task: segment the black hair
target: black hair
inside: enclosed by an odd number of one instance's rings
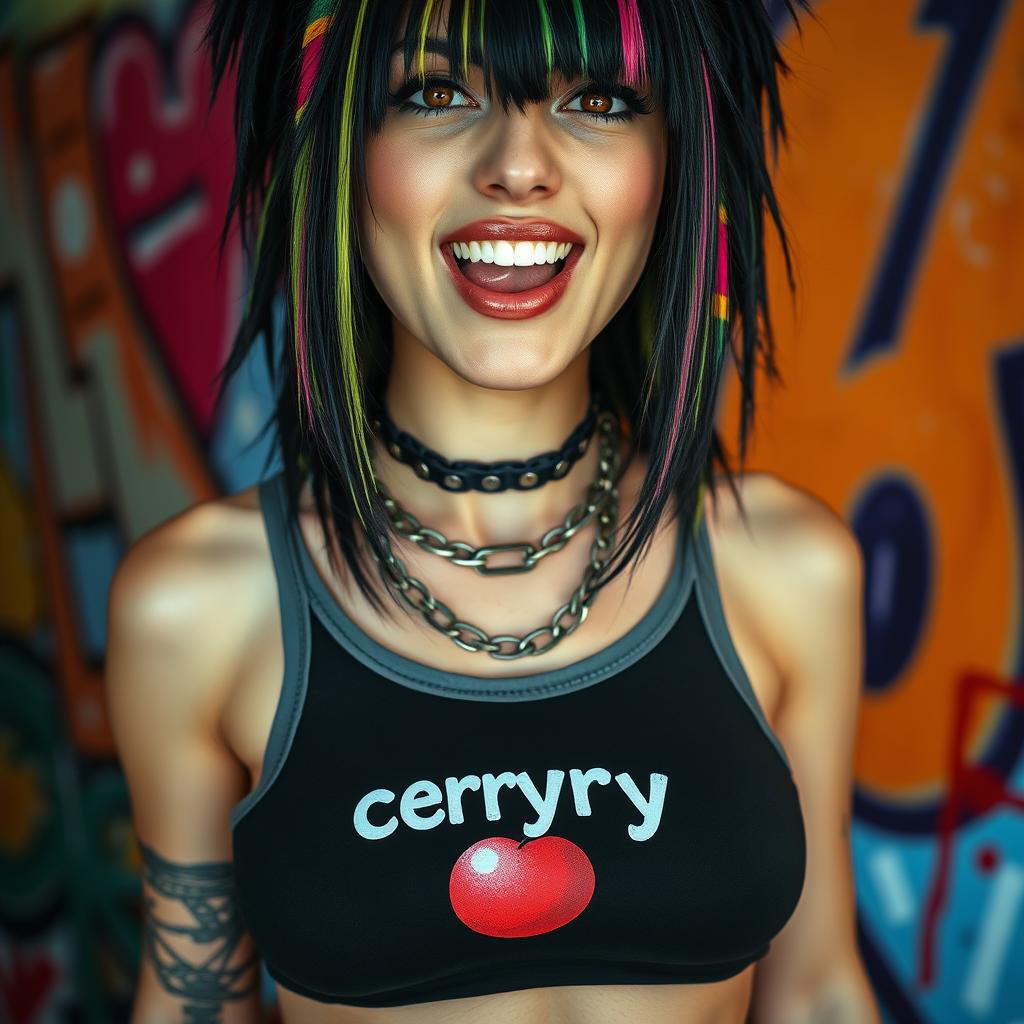
[[[619,417],[636,452],[648,455],[646,474],[617,548],[594,589],[605,585],[647,549],[669,500],[685,525],[700,515],[702,493],[719,467],[744,511],[725,446],[713,422],[726,351],[734,360],[740,391],[739,457],[742,468],[755,407],[757,371],[778,381],[765,281],[765,226],[770,218],[779,237],[791,290],[793,278],[785,230],[769,174],[768,157],[786,137],[778,81],[788,71],[762,0],[590,0],[582,10],[579,0],[450,0],[446,38],[469,45],[468,59],[482,67],[488,90],[506,109],[547,98],[552,68],[571,81],[582,75],[603,86],[639,80],[664,111],[669,145],[664,190],[649,257],[636,288],[591,344],[590,383]],[[294,513],[305,474],[311,474],[318,517],[363,594],[382,614],[386,610],[355,540],[361,527],[373,554],[385,558],[388,522],[380,494],[366,482],[368,424],[383,394],[389,368],[391,314],[367,275],[355,231],[358,187],[366,191],[365,138],[379,130],[387,110],[392,40],[402,38],[407,71],[421,42],[421,28],[443,8],[432,0],[314,0],[312,13],[327,16],[314,80],[303,80],[304,39],[312,10],[306,3],[271,0],[215,0],[207,35],[214,71],[214,93],[230,69],[236,69],[236,166],[227,223],[237,217],[251,261],[251,293],[234,345],[222,372],[219,396],[260,337],[278,390],[273,417]],[[716,227],[722,210],[728,221],[728,311],[714,338]],[[273,303],[284,286],[290,311],[279,356],[273,355]],[[783,0],[793,22],[808,0]],[[702,260],[694,251],[697,237],[708,239]],[[331,544],[328,558],[340,576],[342,569]],[[637,28],[642,31],[642,62],[636,57]],[[707,150],[709,139],[714,171],[709,180]],[[620,21],[623,9],[633,14],[632,26]]]

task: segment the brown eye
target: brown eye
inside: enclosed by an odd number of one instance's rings
[[[563,108],[566,112],[584,114],[586,119],[598,119],[606,123],[625,123],[633,120],[637,113],[648,113],[650,109],[645,102],[641,102],[633,91],[624,86],[607,86],[592,82],[584,86],[572,98],[571,103],[580,102],[580,108],[569,107]],[[620,103],[620,110],[613,109],[616,103]]]
[[[428,79],[425,84],[416,76],[409,78],[397,92],[391,94],[389,105],[398,107],[400,111],[429,116],[442,116],[451,111],[477,109],[475,102],[455,102],[454,97],[459,96],[466,98],[465,90],[456,83],[441,79]],[[423,97],[422,101],[414,99],[421,93]]]
[[[593,92],[589,92],[580,95],[581,105],[584,112],[600,114],[609,112],[612,105],[612,98],[604,94]]]
[[[443,85],[432,85],[423,90],[423,95],[427,105],[433,109],[444,108],[451,105],[453,93],[456,91],[451,88]]]

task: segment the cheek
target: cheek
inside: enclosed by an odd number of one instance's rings
[[[404,133],[405,138],[385,134],[366,141],[366,165],[369,197],[378,223],[374,223],[364,199],[364,228],[369,231],[371,240],[379,244],[405,244],[429,238],[451,183],[452,170],[450,158],[446,160],[440,148],[416,143],[416,132]]]
[[[606,242],[614,240],[624,245],[640,247],[646,236],[653,228],[662,197],[665,157],[663,146],[655,139],[645,139],[618,152],[607,151],[601,154],[601,159],[587,162],[580,178],[581,193],[590,209],[600,237]]]

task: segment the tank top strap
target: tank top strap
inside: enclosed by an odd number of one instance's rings
[[[792,770],[788,757],[780,741],[769,724],[733,643],[725,617],[705,514],[701,502],[701,513],[695,517],[692,537],[696,572],[695,585],[697,601],[709,638],[727,674],[741,697],[748,706],[765,734],[775,747],[787,768]]]
[[[283,680],[264,755],[260,778],[255,788],[233,807],[230,817],[232,829],[251,806],[256,803],[269,788],[280,770],[293,739],[305,698],[311,649],[308,595],[304,585],[298,559],[296,529],[292,522],[288,505],[285,473],[281,472],[258,484],[259,502],[276,579],[284,660]]]

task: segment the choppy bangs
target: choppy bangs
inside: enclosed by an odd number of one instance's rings
[[[290,305],[276,422],[293,494],[310,471],[325,531],[330,518],[345,562],[371,603],[383,609],[357,555],[356,520],[377,555],[384,556],[389,523],[373,484],[368,447],[372,409],[382,394],[390,357],[390,314],[365,271],[355,230],[358,190],[366,192],[365,141],[386,119],[393,47],[401,48],[407,75],[440,72],[470,81],[470,64],[481,68],[489,100],[521,110],[552,95],[552,75],[604,85],[627,84],[663,107],[668,139],[664,196],[648,261],[632,294],[591,345],[591,385],[611,404],[648,464],[640,492],[599,585],[607,584],[649,545],[667,502],[693,526],[715,464],[733,477],[714,423],[714,403],[727,357],[732,356],[741,387],[741,461],[753,413],[756,370],[776,378],[764,268],[765,215],[773,221],[788,260],[786,238],[767,167],[766,146],[785,136],[776,75],[785,71],[762,0],[496,0],[451,0],[444,25],[442,0],[317,0],[301,14],[302,5],[216,0],[210,35],[217,77],[241,49],[236,120],[239,148],[233,203],[244,222],[257,206],[262,212],[254,262],[253,299],[225,372],[226,380],[259,334],[270,334],[270,295],[284,280]],[[448,65],[426,61],[439,40],[447,40]],[[261,93],[260,81],[271,79],[282,95]]]
[[[581,77],[604,83],[623,82],[635,87],[645,87],[658,79],[658,53],[652,54],[635,0],[590,0],[585,9],[579,0],[452,0],[443,32],[439,21],[444,6],[438,0],[411,0],[407,3],[383,4],[391,18],[376,39],[377,53],[370,58],[388,67],[392,40],[399,36],[401,14],[408,9],[404,33],[400,39],[406,73],[424,71],[427,39],[446,39],[452,70],[468,80],[471,64],[482,69],[488,100],[498,100],[507,114],[513,104],[523,113],[527,103],[543,101],[550,93],[552,76],[557,73],[569,80]]]

